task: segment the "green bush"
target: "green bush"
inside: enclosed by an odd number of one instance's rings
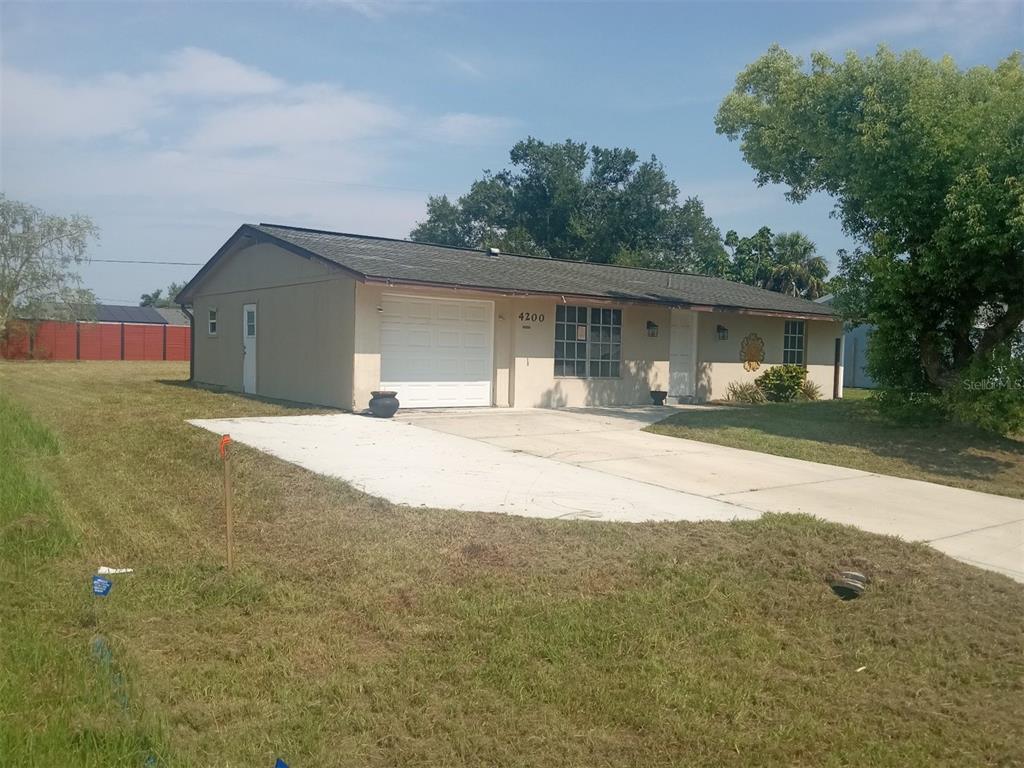
[[[1010,346],[1006,345],[997,349],[990,355],[968,367],[956,383],[943,392],[942,398],[946,411],[951,418],[998,434],[1024,434],[1024,358],[1013,355]]]
[[[802,401],[816,401],[821,399],[821,390],[820,386],[811,380],[805,379],[796,395],[796,399]]]
[[[734,402],[753,404],[758,404],[766,402],[766,397],[760,388],[755,383],[731,382],[727,388],[727,400]]]
[[[1003,435],[1024,434],[1024,356],[1013,353],[1010,345],[1005,345],[967,368],[956,382],[941,391],[892,388],[877,391],[872,398],[879,413],[888,420],[902,424],[921,426],[931,426],[952,420],[987,431]]]
[[[777,402],[788,402],[797,398],[806,380],[807,371],[804,367],[797,365],[782,365],[768,368],[764,373],[755,380],[755,384],[761,390],[768,401]]]

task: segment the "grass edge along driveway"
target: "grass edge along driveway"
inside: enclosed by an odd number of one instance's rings
[[[877,415],[866,390],[847,390],[844,399],[801,403],[770,403],[762,405],[737,405],[719,409],[681,411],[645,429],[653,433],[918,480],[1024,499],[1024,439],[1003,438],[950,423],[932,427],[913,427],[890,424]]]
[[[292,413],[286,406],[187,388],[184,367],[171,364],[0,364],[4,419],[0,440],[0,587],[0,753],[10,765],[28,766],[193,765],[272,765],[278,755],[294,766],[486,765],[521,766],[609,765],[806,766],[1014,765],[1024,760],[1023,587],[1002,577],[964,566],[930,549],[796,516],[771,515],[755,522],[621,525],[539,520],[394,506],[240,446],[236,465],[238,570],[224,572],[216,439],[183,423],[185,418]],[[824,573],[839,564],[863,568],[874,580],[863,600],[842,604],[823,585]],[[134,567],[101,603],[89,595],[88,577],[98,564]],[[107,638],[115,660],[109,669],[91,655],[96,635]]]

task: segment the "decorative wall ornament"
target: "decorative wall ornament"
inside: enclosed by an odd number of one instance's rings
[[[764,340],[755,333],[750,333],[742,340],[740,348],[740,359],[743,363],[744,369],[748,371],[754,371],[758,370],[764,360],[765,352]]]

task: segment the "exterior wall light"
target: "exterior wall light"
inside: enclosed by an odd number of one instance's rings
[[[728,340],[729,335],[728,328],[724,326],[719,324],[716,329],[717,333],[717,338],[720,340]]]
[[[659,326],[652,321],[646,321],[646,332],[648,337],[657,337],[659,332]]]

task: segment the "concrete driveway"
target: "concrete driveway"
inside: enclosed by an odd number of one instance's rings
[[[800,512],[867,530],[927,543],[958,559],[1024,581],[1024,501],[642,432],[643,427],[667,416],[665,407],[548,410],[468,409],[402,412],[391,422],[349,414],[198,421],[191,422],[320,473],[339,477],[366,491],[397,503],[552,518],[620,521],[753,519],[767,511]]]

